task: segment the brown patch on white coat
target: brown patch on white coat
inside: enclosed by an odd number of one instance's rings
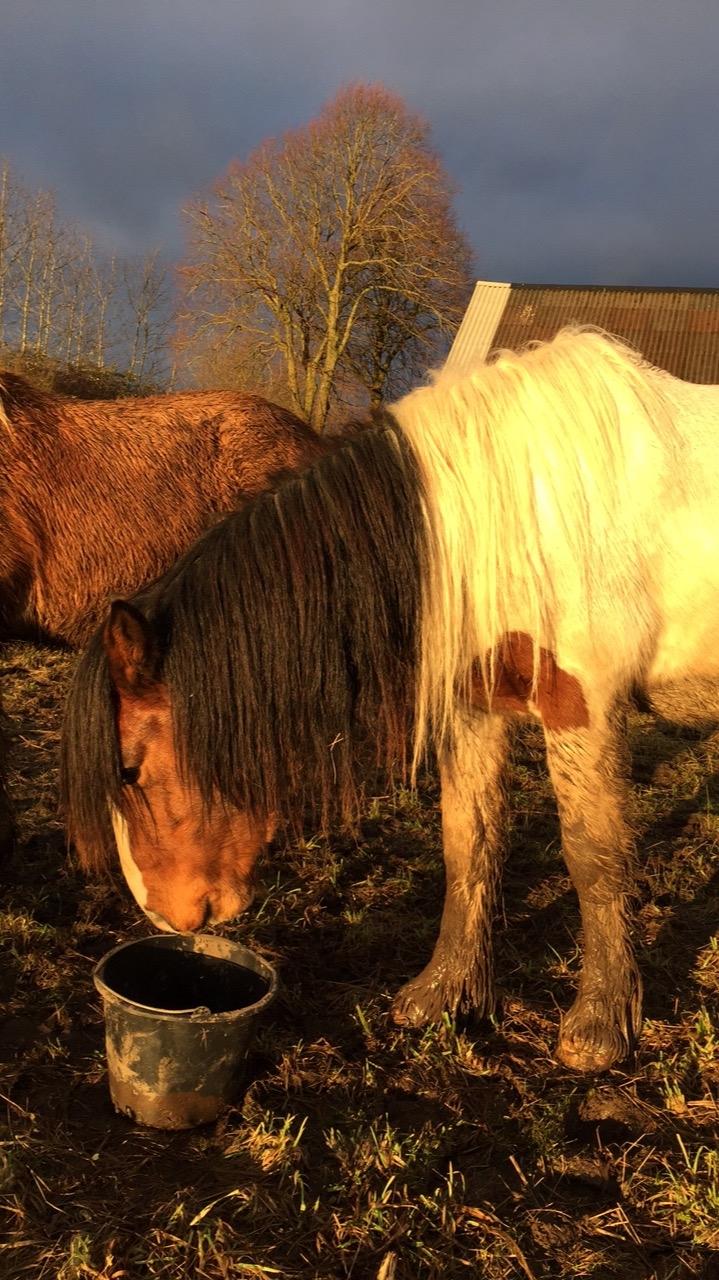
[[[508,632],[485,666],[491,673],[492,681],[491,697],[487,696],[483,669],[476,663],[473,671],[471,691],[473,705],[479,709],[505,715],[533,713],[539,717],[548,731],[559,731],[589,727],[589,714],[580,682],[561,668],[551,650],[540,646],[536,658],[532,638],[524,632]]]

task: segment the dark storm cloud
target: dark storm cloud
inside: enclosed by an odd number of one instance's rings
[[[458,212],[477,252],[479,274],[501,279],[716,284],[719,171],[716,134],[719,15],[715,0],[516,0],[365,0],[122,0],[5,0],[0,48],[0,146],[31,183],[55,187],[62,208],[109,247],[138,252],[159,244],[172,254],[180,250],[178,206],[264,138],[305,122],[340,85],[352,79],[380,80],[428,118],[446,166],[459,185]]]

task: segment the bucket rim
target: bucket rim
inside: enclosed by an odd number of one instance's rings
[[[114,1003],[132,1011],[133,1015],[157,1019],[188,1021],[193,1016],[204,1022],[233,1022],[244,1016],[254,1017],[263,1011],[275,998],[279,981],[277,970],[263,957],[243,943],[237,943],[220,935],[181,933],[158,933],[139,938],[131,939],[112,948],[101,957],[94,967],[92,974],[93,983],[105,1002]],[[145,1004],[127,997],[116,991],[104,980],[102,973],[108,962],[118,953],[135,946],[160,941],[168,950],[172,948],[173,941],[194,941],[200,939],[210,939],[214,942],[223,942],[235,952],[246,953],[259,968],[259,976],[268,981],[268,989],[259,1000],[238,1009],[214,1013],[201,1005],[195,1005],[182,1009],[166,1009]],[[228,961],[242,967],[241,962],[227,955]],[[196,947],[184,948],[191,953],[196,952]]]

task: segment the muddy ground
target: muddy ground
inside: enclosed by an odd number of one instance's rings
[[[514,826],[497,954],[504,1009],[494,1025],[457,1029],[447,1024],[424,1033],[396,1030],[387,1019],[392,992],[426,962],[436,932],[443,891],[435,782],[427,777],[417,797],[402,790],[372,798],[359,836],[275,848],[263,865],[261,890],[249,918],[226,932],[254,947],[281,970],[281,994],[256,1040],[243,1096],[214,1125],[181,1134],[141,1129],[113,1112],[107,1092],[101,1007],[91,982],[92,965],[114,944],[151,931],[120,882],[87,883],[67,855],[55,803],[55,757],[63,689],[74,660],[60,652],[20,644],[3,650],[0,665],[14,741],[12,787],[21,821],[18,851],[0,869],[0,1278],[91,1280],[283,1277],[382,1280],[527,1277],[533,1280],[719,1278],[719,1064],[716,1017],[719,1000],[719,736],[688,734],[639,713],[632,718],[634,769],[632,816],[641,835],[637,940],[646,988],[646,1023],[635,1059],[600,1079],[573,1075],[552,1058],[560,1010],[570,1005],[578,966],[578,911],[558,853],[558,828],[537,731],[525,728],[517,739],[511,774]]]

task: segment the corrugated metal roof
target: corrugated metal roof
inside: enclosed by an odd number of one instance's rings
[[[719,289],[676,289],[609,286],[568,287],[564,286],[513,284],[506,293],[504,305],[488,344],[485,332],[471,351],[467,341],[463,342],[462,358],[464,363],[485,359],[489,350],[499,347],[520,348],[530,341],[550,339],[562,327],[569,324],[592,324],[628,341],[652,363],[686,380],[705,383],[719,383]],[[465,327],[470,335],[475,322],[470,314],[477,298],[479,315],[485,315],[486,308],[478,285],[457,335],[456,344]]]
[[[479,281],[475,286],[470,302],[457,332],[446,362],[459,372],[485,359],[493,344],[494,336],[512,287],[509,283]]]

